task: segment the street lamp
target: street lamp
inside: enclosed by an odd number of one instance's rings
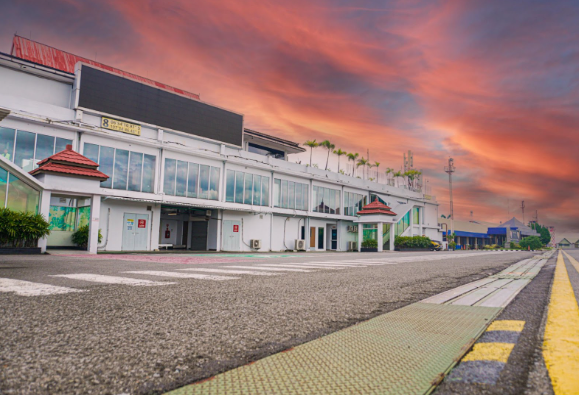
[[[449,158],[448,162],[448,166],[445,166],[445,172],[448,173],[449,177],[449,184],[450,204],[451,230],[451,234],[455,233],[454,232],[454,228],[453,223],[454,219],[453,206],[452,183],[452,173],[455,172],[454,161],[453,163],[453,158]]]

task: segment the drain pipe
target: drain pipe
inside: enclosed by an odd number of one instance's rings
[[[107,229],[105,241],[104,245],[98,247],[98,249],[102,249],[101,250],[105,249],[108,243],[109,234],[110,224],[110,217],[111,209],[109,206],[108,210],[107,221]]]

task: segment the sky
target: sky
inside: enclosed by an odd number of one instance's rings
[[[301,143],[312,139],[329,140],[345,151],[358,153],[380,163],[381,168],[401,169],[403,152],[413,150],[415,167],[422,169],[440,205],[440,214],[448,214],[448,175],[442,171],[449,157],[454,158],[456,169],[453,181],[455,219],[479,219],[497,223],[513,216],[522,219],[520,204],[524,199],[526,221],[538,213],[540,224],[556,226],[557,238],[579,239],[579,2],[558,0],[381,1],[339,0],[225,0],[25,1],[3,1],[0,23],[0,51],[10,53],[13,33],[125,70],[199,94],[202,100],[243,114],[246,127]],[[325,151],[316,149],[313,162],[325,167]],[[307,163],[309,152],[290,159]],[[330,168],[337,169],[337,158],[331,157]]]

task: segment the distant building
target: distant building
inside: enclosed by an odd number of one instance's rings
[[[557,247],[561,248],[562,249],[566,249],[575,248],[575,244],[570,242],[565,238],[563,238],[563,239],[558,242],[560,243],[557,243]]]

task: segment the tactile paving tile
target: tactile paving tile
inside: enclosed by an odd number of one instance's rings
[[[218,375],[210,379],[170,392],[171,395],[197,394],[308,394],[312,395],[351,394],[422,394],[430,392],[455,363],[470,347],[501,309],[475,306],[463,306],[416,303],[397,310],[252,363]]]

